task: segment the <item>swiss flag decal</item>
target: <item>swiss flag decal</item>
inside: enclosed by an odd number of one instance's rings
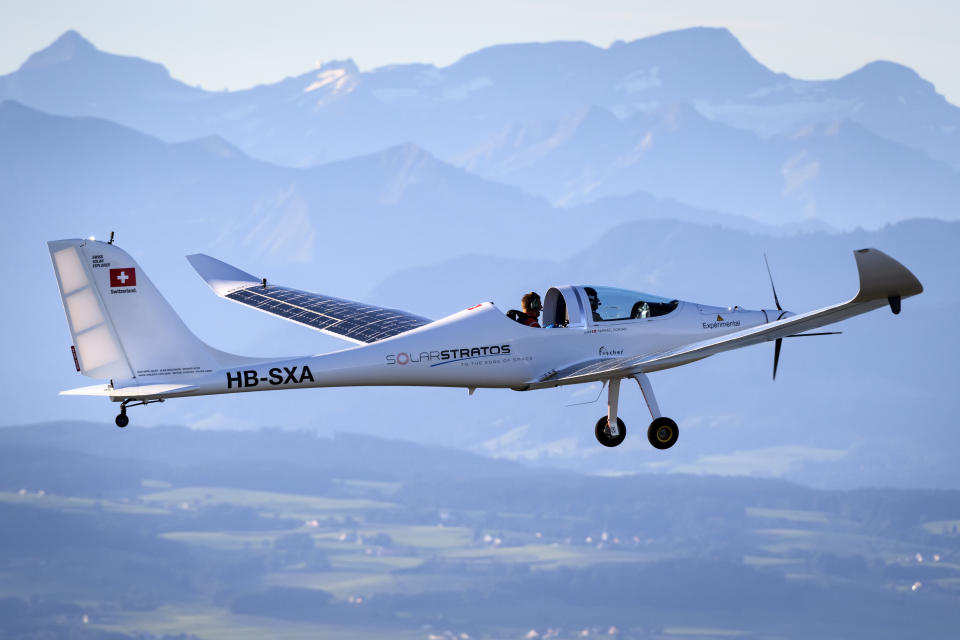
[[[110,288],[125,287],[131,287],[136,286],[136,277],[135,268],[112,268],[109,270],[110,282]]]

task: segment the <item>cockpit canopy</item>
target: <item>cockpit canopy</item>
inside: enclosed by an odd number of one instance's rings
[[[543,300],[542,326],[581,326],[595,323],[646,319],[669,314],[678,307],[678,300],[672,300],[659,296],[612,287],[589,285],[573,286],[550,287]]]
[[[586,294],[592,313],[592,320],[598,322],[641,319],[665,315],[673,311],[678,305],[678,300],[671,300],[655,295],[612,287],[598,286],[583,286],[582,290]]]

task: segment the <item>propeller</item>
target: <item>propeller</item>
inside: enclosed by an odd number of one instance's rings
[[[774,298],[777,310],[780,311],[784,311],[779,301],[772,276],[767,256],[764,252],[764,259]],[[777,371],[780,354],[782,346],[782,338],[777,338],[775,342],[775,348],[773,368],[773,380],[775,380]]]
[[[775,380],[782,346],[782,338],[775,339],[775,345],[773,369],[773,380]],[[764,254],[764,258],[777,310],[783,311],[777,295],[768,261],[766,254]],[[830,335],[836,335],[843,332],[836,331],[834,332],[815,332],[786,335],[790,338],[799,337],[804,337]]]
[[[778,365],[782,344],[782,338],[778,338],[775,342],[775,348],[773,370],[773,380],[775,380],[778,367]]]

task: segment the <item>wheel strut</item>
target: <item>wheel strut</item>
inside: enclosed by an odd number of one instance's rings
[[[618,426],[623,423],[619,419],[617,414],[618,410],[618,400],[621,380],[618,378],[614,378],[609,381],[608,390],[608,405],[607,424],[610,436],[615,439],[619,436]]]
[[[626,436],[626,427],[624,423],[617,415],[620,384],[621,380],[618,378],[609,380],[608,393],[608,410],[607,415],[601,417],[595,425],[595,435],[600,444],[609,447],[615,447],[622,443]]]
[[[670,448],[678,441],[679,430],[675,421],[662,415],[648,377],[641,372],[633,376],[640,388],[653,420],[648,427],[648,440],[653,447],[662,450]]]
[[[158,402],[164,402],[163,398],[146,399],[138,400],[132,398],[128,398],[121,401],[120,412],[116,417],[115,422],[116,426],[122,428],[126,427],[129,423],[129,419],[126,413],[127,407],[142,406]]]

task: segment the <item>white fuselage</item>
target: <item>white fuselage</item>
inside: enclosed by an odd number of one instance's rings
[[[576,325],[553,328],[531,328],[510,320],[492,303],[483,303],[406,333],[378,342],[321,355],[258,362],[239,368],[218,370],[190,382],[196,387],[179,395],[185,396],[314,387],[353,386],[440,386],[474,388],[510,388],[521,390],[565,366],[591,359],[632,357],[659,352],[774,321],[781,312],[707,306],[681,301],[673,312],[659,317],[614,321],[595,321],[586,317]]]

